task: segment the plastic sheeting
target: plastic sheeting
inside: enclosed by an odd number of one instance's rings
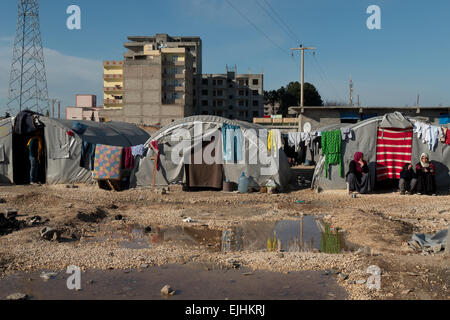
[[[127,147],[143,144],[148,140],[150,135],[145,131],[132,124],[112,122],[104,123],[100,123],[89,121],[77,121],[89,127],[81,136],[75,133],[72,137],[66,134],[72,128],[74,121],[70,120],[62,120],[40,117],[40,121],[44,123],[45,127],[44,131],[47,155],[47,161],[46,180],[48,184],[83,183],[90,183],[94,182],[90,171],[80,166],[81,149],[83,140],[95,144],[102,144],[114,146]],[[0,146],[3,146],[3,161],[0,160],[0,183],[5,184],[9,184],[13,183],[13,143],[12,134],[14,117],[0,121]]]
[[[256,140],[252,133],[264,128],[260,126],[240,121],[230,120],[214,116],[194,116],[176,121],[156,132],[146,144],[148,146],[150,141],[157,140],[160,147],[160,160],[161,166],[156,175],[155,182],[156,185],[166,185],[185,182],[184,167],[184,157],[191,154],[192,149],[201,148],[202,139],[195,139],[196,128],[202,127],[202,133],[206,133],[206,138],[207,136],[219,131],[224,123],[240,127],[245,141],[244,151],[247,156],[242,163],[233,163],[225,162],[223,166],[225,179],[237,183],[243,171],[249,179],[249,185],[264,185],[270,178],[280,186],[281,190],[285,190],[291,178],[291,173],[287,158],[281,148],[277,159],[268,156],[268,163],[249,164],[249,161],[245,161],[249,156],[250,144],[255,144]],[[153,165],[154,161],[149,159],[154,155],[154,150],[150,149],[147,156],[141,159],[135,171],[135,176],[132,185],[143,186],[152,186]],[[172,141],[172,135],[176,130],[181,128],[190,133],[190,138],[181,138],[185,140],[186,144],[183,153],[174,156],[181,156],[182,161],[172,161],[172,154],[176,150],[175,146],[179,141]],[[268,169],[273,165],[278,166],[273,170]]]
[[[378,126],[384,121],[384,125],[412,126],[417,119],[405,117],[399,113],[389,114],[384,117],[378,117],[369,119],[349,126],[349,124],[340,124],[327,127],[317,131],[334,130],[343,127],[348,127],[354,130],[355,134],[354,138],[343,142],[342,148],[343,164],[343,169],[346,174],[350,161],[353,160],[354,153],[359,151],[364,153],[364,159],[369,163],[369,173],[371,177],[372,185],[372,189],[374,188],[376,179],[376,153],[377,131]],[[437,187],[439,191],[446,191],[450,190],[450,146],[439,142],[437,147],[434,152],[429,151],[427,144],[423,144],[414,133],[412,148],[412,162],[414,165],[420,161],[420,155],[424,152],[429,154],[431,160],[435,165],[436,170],[435,177]],[[346,183],[345,178],[340,177],[337,169],[332,167],[329,178],[325,178],[324,167],[324,158],[322,155],[317,162],[316,169],[313,178],[313,187],[320,187],[325,190],[333,190],[346,189]],[[403,121],[399,116],[403,117]]]

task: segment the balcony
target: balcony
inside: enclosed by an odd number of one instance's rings
[[[105,99],[104,101],[104,105],[107,106],[114,106],[118,107],[123,105],[123,100],[115,99]]]
[[[123,91],[123,87],[119,86],[116,86],[112,87],[105,87],[104,90],[105,93],[122,93]]]
[[[181,67],[185,66],[185,62],[183,61],[177,61],[165,60],[167,61],[163,61],[163,65],[166,66],[177,66]]]
[[[104,80],[109,81],[119,81],[123,80],[123,75],[121,74],[104,74],[103,77]]]
[[[112,61],[104,61],[103,64],[104,67],[123,67],[124,62],[119,60],[114,60]]]
[[[168,85],[164,85],[163,87],[163,91],[170,91],[181,92],[185,92],[186,89],[184,85],[180,86]]]

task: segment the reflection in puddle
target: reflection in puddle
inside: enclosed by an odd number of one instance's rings
[[[134,225],[129,225],[118,232],[102,237],[95,237],[93,241],[103,241],[116,240],[120,247],[131,249],[143,249],[165,243],[178,246],[205,248],[214,252],[261,251],[307,252],[311,251],[329,253],[339,253],[347,248],[342,234],[333,229],[314,216],[305,216],[296,220],[285,220],[269,222],[260,221],[254,222],[245,222],[238,226],[221,231],[208,229],[207,227],[186,227],[182,226],[168,227],[157,226],[144,228]]]
[[[318,251],[326,253],[339,253],[346,248],[342,234],[332,229],[314,216],[305,216],[298,220],[284,220],[276,222],[254,222],[244,223],[240,226],[223,231],[222,244],[222,251],[225,252],[246,250],[247,251],[258,251],[262,250],[273,251],[301,252],[314,251]]]

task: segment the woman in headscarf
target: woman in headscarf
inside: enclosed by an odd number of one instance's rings
[[[418,178],[417,187],[417,191],[418,195],[423,194],[431,195],[435,196],[436,194],[435,171],[434,164],[429,160],[429,156],[424,152],[421,156],[420,162],[416,166],[416,173]]]
[[[367,163],[364,159],[364,156],[362,152],[356,152],[354,155],[354,159],[349,164],[349,170],[346,175],[346,179],[349,186],[349,193],[355,192],[355,191],[362,194],[369,193],[371,190],[369,173],[369,169]]]

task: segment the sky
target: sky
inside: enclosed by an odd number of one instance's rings
[[[349,78],[353,78],[355,102],[358,94],[363,106],[414,106],[419,93],[421,106],[450,105],[450,0],[421,1],[415,0],[167,0],[129,0],[125,1],[97,0],[40,0],[40,20],[48,82],[49,97],[62,100],[62,106],[75,105],[75,94],[98,94],[98,101],[102,103],[102,61],[122,59],[125,51],[123,44],[130,35],[153,35],[157,33],[167,33],[171,35],[200,36],[203,42],[203,73],[224,73],[226,65],[237,67],[239,73],[264,73],[264,90],[278,89],[291,81],[300,81],[300,57],[297,52],[292,57],[290,48],[300,45],[316,47],[315,53],[305,53],[305,81],[313,83],[325,101],[349,102]],[[4,110],[7,99],[9,77],[17,15],[17,1],[2,1],[0,13],[0,114]],[[67,30],[67,7],[74,4],[81,8],[81,30]],[[368,30],[366,23],[370,15],[366,12],[369,5],[378,5],[381,10],[381,30]]]

